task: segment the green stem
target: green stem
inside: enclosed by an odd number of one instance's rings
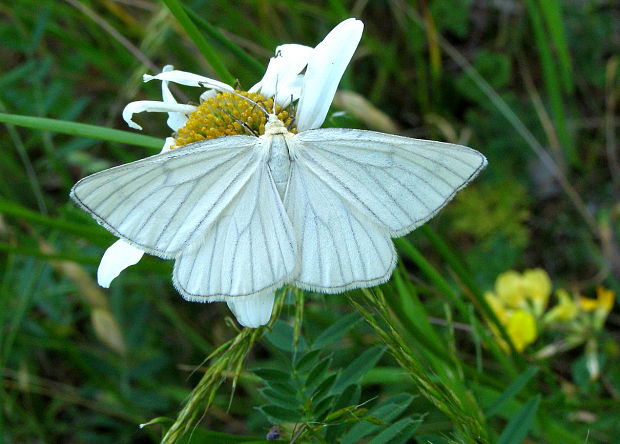
[[[107,128],[98,126],[55,119],[12,114],[0,113],[0,122],[8,124],[41,130],[89,138],[156,149],[161,149],[164,143],[161,139],[153,137],[120,130]]]

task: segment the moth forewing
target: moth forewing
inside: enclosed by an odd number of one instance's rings
[[[200,239],[206,230],[218,219],[222,212],[245,186],[257,167],[256,157],[253,153],[258,138],[240,135],[198,142],[166,153],[153,156],[97,173],[80,180],[71,191],[71,198],[109,231],[145,252],[165,258],[175,257]]]
[[[349,206],[383,228],[393,237],[403,236],[431,218],[486,166],[486,159],[482,154],[470,148],[458,145],[416,139],[363,130],[329,128],[305,131],[296,136],[298,150],[296,161],[305,165],[325,182],[333,191],[342,196]]]

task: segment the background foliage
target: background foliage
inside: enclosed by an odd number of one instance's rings
[[[159,442],[165,433],[167,442],[261,442],[267,435],[297,442],[523,442],[611,442],[619,436],[619,319],[616,308],[603,322],[541,331],[536,341],[521,353],[511,349],[509,333],[482,296],[505,270],[539,267],[551,276],[554,288],[594,298],[597,285],[619,293],[620,171],[618,149],[619,6],[611,0],[486,1],[470,0],[301,1],[113,0],[20,1],[0,4],[0,121],[7,122],[0,134],[0,370],[0,437],[6,442]],[[168,133],[162,117],[140,119],[148,137],[127,132],[119,113],[129,100],[159,98],[158,85],[140,81],[143,72],[157,72],[166,64],[251,87],[260,77],[276,45],[287,42],[315,45],[336,23],[353,15],[366,23],[362,42],[343,80],[328,125],[374,129],[471,145],[489,157],[489,168],[429,225],[396,243],[402,258],[392,281],[377,290],[330,296],[284,291],[278,320],[269,327],[238,334],[224,303],[200,305],[183,301],[170,285],[171,263],[148,256],[104,291],[95,282],[96,267],[103,251],[115,239],[68,201],[68,190],[79,177],[155,153]],[[578,326],[581,342],[567,347]],[[193,91],[181,89],[175,91],[189,101]]]

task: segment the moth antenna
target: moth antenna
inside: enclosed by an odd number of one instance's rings
[[[233,94],[247,101],[257,107],[264,113],[266,118],[268,118],[269,114],[265,108],[258,103],[251,99],[238,93],[235,91],[229,91]]]
[[[275,91],[273,98],[273,101],[272,114],[276,115],[276,99],[278,91],[278,80],[279,78],[276,74]]]
[[[251,109],[251,111],[255,111],[253,110],[258,106],[264,111],[267,109],[263,106],[260,106],[265,104],[266,103],[262,100],[258,100]]]
[[[218,107],[218,109],[236,122],[238,123],[247,131],[252,135],[258,137],[259,135],[251,128],[244,122],[238,119],[229,112],[226,110],[220,107]]]

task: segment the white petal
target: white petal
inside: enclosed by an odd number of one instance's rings
[[[299,96],[300,90],[299,75],[306,66],[313,51],[313,48],[302,45],[294,44],[285,44],[276,48],[276,56],[271,58],[265,74],[261,80],[248,91],[251,92],[257,92],[266,97],[271,97],[277,94],[276,101],[279,105],[286,106],[291,100],[291,94],[295,101]]]
[[[164,72],[153,76],[147,74],[143,75],[143,80],[147,82],[154,79],[169,81],[187,86],[210,88],[220,91],[233,91],[232,87],[222,82],[213,79],[188,72],[175,70]]]
[[[162,97],[164,102],[167,103],[178,103],[174,97],[169,89],[169,81],[162,81]],[[167,65],[163,68],[162,72],[169,72],[173,70],[173,66],[171,65]]]
[[[210,98],[212,98],[216,96],[218,92],[212,89],[209,89],[205,91],[200,95],[200,101],[202,102]]]
[[[176,112],[186,114],[190,114],[197,109],[195,106],[189,105],[168,103],[157,101],[135,101],[137,102],[132,102],[126,105],[122,113],[122,116],[129,126],[136,129],[141,130],[141,126],[132,121],[133,114],[147,111],[148,112]]]
[[[326,116],[343,73],[357,47],[362,35],[363,25],[361,21],[352,18],[344,21],[337,25],[314,50],[309,61],[304,78],[304,83],[297,111],[297,127],[300,132],[306,130],[320,127]]]
[[[176,112],[169,112],[168,115],[167,124],[173,131],[177,131],[181,128],[184,127],[188,119],[188,117],[184,114]]]
[[[253,294],[255,295],[244,297],[238,297],[232,298],[227,301],[228,306],[235,316],[240,325],[251,328],[256,328],[266,324],[269,322],[273,308],[275,294],[274,290],[270,290]]]
[[[171,137],[168,137],[165,139],[165,143],[160,153],[164,153],[171,150],[171,146],[175,144],[175,139]]]
[[[185,125],[188,119],[186,115],[182,113],[176,112],[169,112],[168,115],[167,124],[173,131],[177,131]],[[169,88],[169,81],[162,81],[162,96],[164,103],[171,104],[176,104],[178,103],[172,94]],[[163,68],[162,72],[169,72],[173,70],[173,65],[167,65]]]
[[[118,240],[107,249],[102,258],[97,273],[98,282],[101,287],[108,288],[111,282],[126,268],[137,263],[142,257],[144,252],[134,247],[123,240]]]

